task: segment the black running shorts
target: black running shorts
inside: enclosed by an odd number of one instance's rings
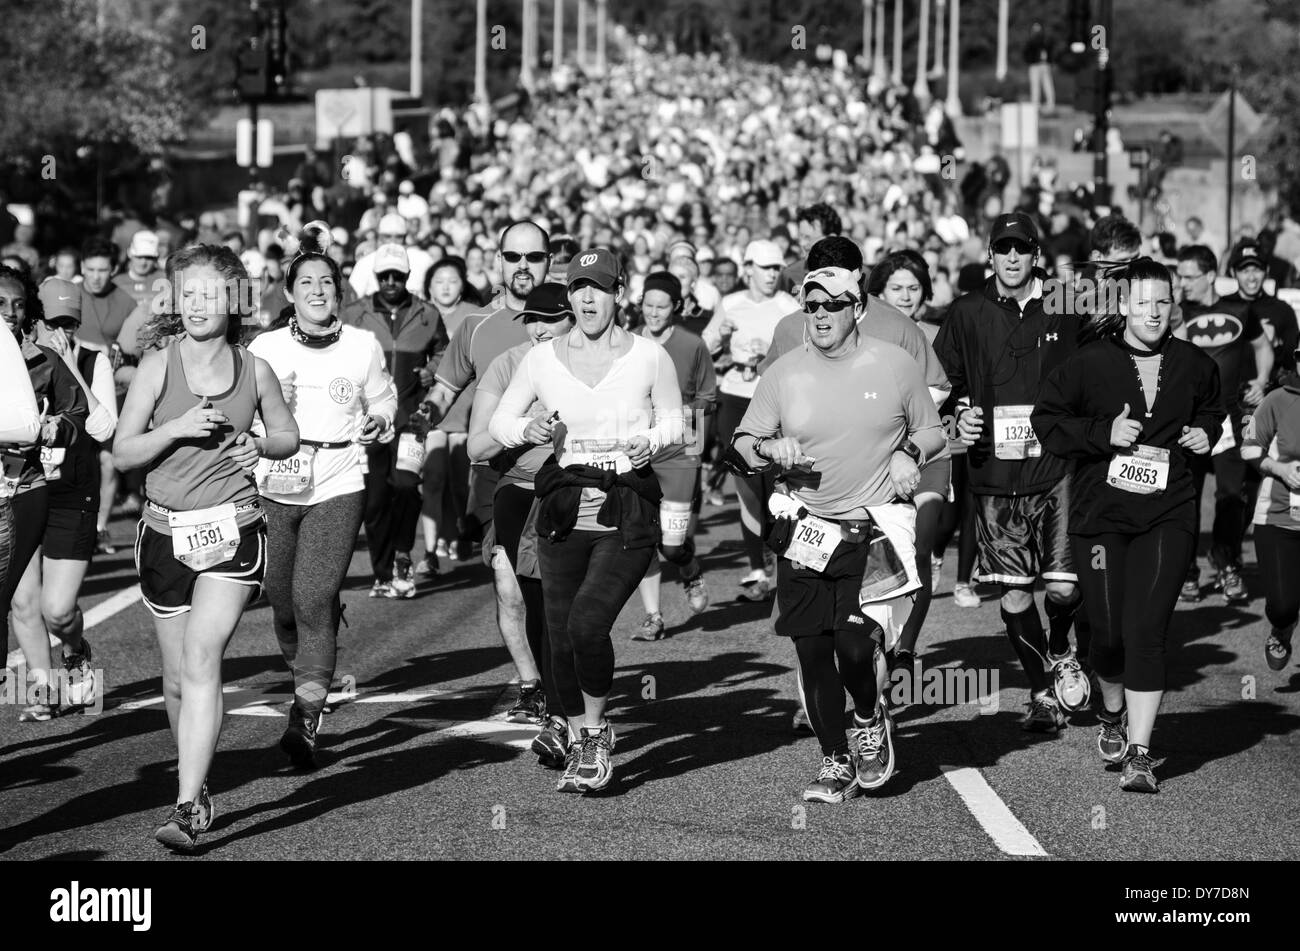
[[[266,558],[266,526],[264,521],[242,528],[239,546],[231,559],[197,573],[175,558],[171,537],[147,526],[142,519],[136,528],[135,559],[145,605],[156,618],[173,618],[190,611],[194,588],[199,574],[251,587],[250,600],[260,591],[264,575]]]
[[[777,580],[777,617],[774,628],[778,635],[794,638],[814,636],[830,631],[845,631],[872,632],[878,644],[882,638],[880,628],[866,618],[859,605],[859,594],[867,564],[867,557],[871,546],[867,543],[853,544],[841,542],[823,571],[817,572],[782,557],[778,559]]]
[[[914,492],[913,497],[928,493],[936,494],[946,501],[950,495],[952,463],[951,457],[946,457],[921,468],[920,473],[921,477],[918,486]]]
[[[701,467],[677,467],[654,468],[654,471],[659,483],[664,501],[684,503],[694,503],[699,497]]]
[[[65,508],[49,508],[43,540],[43,557],[54,560],[91,561],[94,551],[97,535],[96,527],[97,513]]]
[[[1023,496],[1001,496],[977,495],[976,537],[978,544],[978,560],[975,579],[984,582],[1021,586],[1033,585],[1040,574],[1045,581],[1077,582],[1068,534],[1069,480],[1067,476],[1046,492]]]

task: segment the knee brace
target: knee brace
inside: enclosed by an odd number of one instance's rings
[[[687,537],[691,515],[691,507],[689,502],[681,502],[662,500],[660,508],[660,520],[662,532],[662,546],[666,548],[682,546]]]

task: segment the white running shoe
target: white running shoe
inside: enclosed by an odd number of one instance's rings
[[[953,598],[954,602],[958,607],[965,608],[977,608],[981,605],[981,600],[979,596],[974,590],[973,584],[959,582],[954,585]]]

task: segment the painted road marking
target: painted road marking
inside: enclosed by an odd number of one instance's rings
[[[984,830],[1002,852],[1009,855],[1046,857],[1047,853],[1034,837],[1016,817],[991,787],[977,768],[943,768],[944,775]]]
[[[329,694],[326,701],[328,706],[335,707],[342,703],[397,704],[420,703],[434,698],[445,699],[463,699],[480,695],[482,690],[454,691],[429,689],[369,694],[365,694],[355,691],[334,691]],[[288,707],[293,699],[291,694],[280,692],[258,693],[256,699],[226,709],[226,715],[283,716],[288,715],[272,708],[280,706]],[[158,695],[121,703],[116,709],[131,711],[164,705],[164,696]],[[223,686],[223,695],[256,693],[256,687],[233,684]]]

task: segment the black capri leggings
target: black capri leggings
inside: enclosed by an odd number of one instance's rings
[[[1274,629],[1284,630],[1295,625],[1300,617],[1300,531],[1272,525],[1256,525],[1253,530],[1259,569],[1265,592],[1265,611],[1267,619]]]
[[[874,659],[876,641],[871,631],[842,630],[794,639],[802,682],[805,707],[824,756],[848,753],[843,693],[847,690],[853,698],[857,715],[868,720],[874,715],[878,697]]]
[[[575,530],[561,542],[540,541],[538,551],[555,686],[565,716],[576,717],[584,712],[583,693],[596,697],[606,697],[611,691],[616,660],[610,633],[617,616],[639,584],[656,550],[652,547],[624,550],[619,531],[600,532]]]
[[[1088,536],[1070,536],[1084,604],[1091,627],[1090,663],[1100,678],[1112,681],[1122,677],[1125,689],[1141,692],[1163,691],[1165,684],[1165,652],[1167,631],[1194,546],[1193,537],[1186,528],[1170,521],[1156,525],[1141,534],[1106,533]]]
[[[48,486],[42,485],[18,493],[8,501],[12,508],[10,557],[7,571],[1,579],[0,602],[6,615],[9,611],[15,591],[29,563],[42,543],[48,516]]]

